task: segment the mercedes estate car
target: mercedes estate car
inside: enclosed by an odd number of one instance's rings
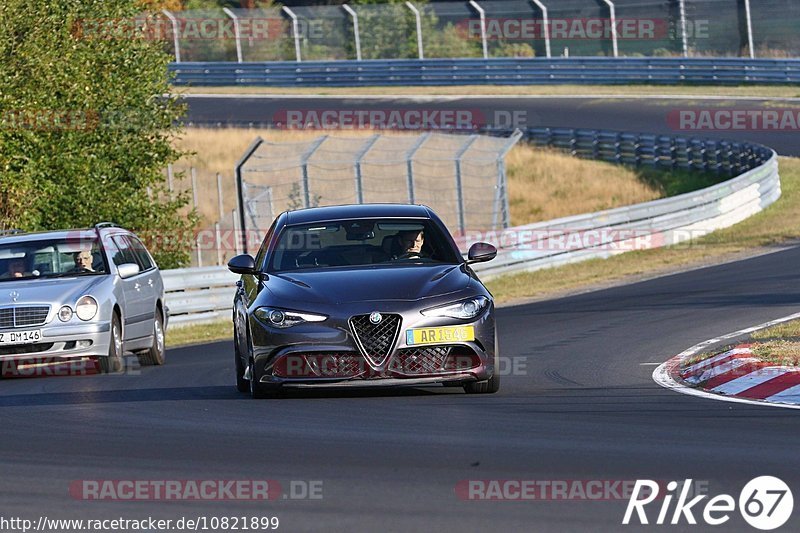
[[[165,331],[169,313],[164,303],[164,287],[158,267],[144,245],[133,233],[109,223],[102,223],[91,229],[32,233],[9,231],[0,233],[0,362],[29,360],[52,362],[91,358],[103,373],[123,371],[125,352],[134,352],[143,366],[164,364]]]
[[[494,393],[499,389],[498,348],[492,297],[469,265],[493,259],[498,251],[490,244],[475,243],[464,260],[446,227],[430,208],[418,205],[368,204],[313,208],[284,212],[271,225],[256,256],[238,255],[228,263],[229,270],[240,275],[233,309],[236,388],[255,397],[273,396],[284,387],[382,385],[418,385],[439,384],[461,387],[468,393]]]

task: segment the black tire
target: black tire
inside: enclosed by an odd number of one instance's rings
[[[249,380],[244,378],[245,367],[242,361],[241,350],[238,340],[238,334],[234,331],[234,353],[235,363],[236,383],[236,387],[239,392],[250,392],[250,385]]]
[[[498,392],[500,387],[499,364],[499,352],[496,331],[495,333],[494,369],[492,377],[488,380],[468,383],[464,384],[464,391],[468,394],[492,394]]]
[[[109,352],[107,356],[103,356],[99,357],[100,369],[101,373],[118,373],[122,371],[124,367],[124,362],[122,346],[122,338],[121,321],[116,312],[112,317],[110,336]]]
[[[263,399],[269,397],[266,388],[260,384],[256,375],[252,359],[249,363],[249,372],[248,389],[252,398],[255,399]]]
[[[157,310],[156,313],[153,328],[153,345],[148,349],[138,353],[137,354],[138,359],[141,366],[156,366],[165,364],[165,334],[163,326],[163,318],[160,311]]]

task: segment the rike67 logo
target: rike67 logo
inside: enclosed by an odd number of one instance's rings
[[[660,484],[651,480],[637,480],[627,506],[622,524],[636,523],[634,512],[639,524],[648,525],[653,516],[648,517],[645,507],[657,500],[662,500],[655,525],[688,523],[693,525],[697,523],[696,512],[706,524],[715,526],[725,524],[737,508],[746,522],[753,527],[762,530],[773,530],[785,524],[791,516],[793,508],[793,495],[787,484],[778,478],[770,476],[760,476],[749,481],[740,492],[737,502],[732,495],[723,494],[712,497],[704,502],[708,495],[704,494],[690,498],[692,479],[685,480],[681,487],[675,480],[668,483],[664,494],[659,493]],[[677,495],[677,500],[673,509],[672,503]]]

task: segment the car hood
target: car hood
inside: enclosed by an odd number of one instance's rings
[[[90,292],[108,277],[104,275],[90,275],[86,276],[67,277],[50,279],[31,279],[16,281],[6,281],[0,282],[0,305],[23,305],[35,303],[62,304],[74,305],[75,301],[82,295]],[[16,302],[12,297],[12,293],[16,294]]]
[[[266,284],[269,291],[280,300],[291,300],[305,302],[338,304],[342,303],[376,301],[411,301],[448,294],[465,289],[470,281],[469,277],[458,265],[441,265],[387,266],[359,269],[343,268],[271,274]]]

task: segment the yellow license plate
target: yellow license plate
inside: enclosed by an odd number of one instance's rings
[[[447,327],[424,328],[412,329],[406,331],[406,345],[412,345],[472,341],[474,340],[474,326],[451,326]]]

